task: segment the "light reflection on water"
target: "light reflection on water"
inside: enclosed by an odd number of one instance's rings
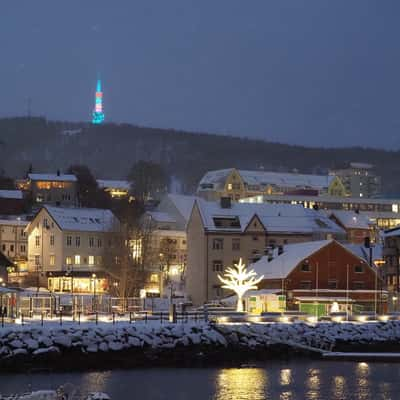
[[[109,393],[113,400],[189,400],[332,400],[400,400],[400,364],[341,362],[330,362],[297,360],[292,362],[269,361],[254,368],[211,368],[175,369],[177,368],[124,370],[101,372],[23,375],[0,375],[0,394],[7,394],[24,391],[31,386],[33,390],[55,388],[67,382],[74,384],[84,391],[101,391]]]

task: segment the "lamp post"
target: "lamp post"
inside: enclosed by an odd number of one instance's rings
[[[97,307],[96,306],[96,274],[94,273],[92,274],[93,284],[93,311],[96,311]]]

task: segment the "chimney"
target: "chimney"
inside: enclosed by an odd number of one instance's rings
[[[229,197],[221,197],[220,200],[220,204],[221,208],[228,209],[232,208],[231,207],[231,198]]]

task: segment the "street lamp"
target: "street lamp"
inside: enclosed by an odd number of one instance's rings
[[[94,273],[92,274],[93,284],[93,311],[96,311],[96,274]]]

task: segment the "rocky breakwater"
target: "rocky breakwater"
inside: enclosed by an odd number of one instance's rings
[[[313,350],[328,351],[400,351],[400,321],[391,321],[384,323],[323,323],[315,324],[297,323],[289,324],[281,323],[259,324],[154,324],[110,325],[106,324],[83,327],[77,326],[51,328],[23,327],[0,329],[0,370],[5,371],[19,371],[51,369],[55,370],[102,369],[153,366],[194,366],[216,364],[231,364],[276,357],[288,357],[297,354],[312,354]]]

